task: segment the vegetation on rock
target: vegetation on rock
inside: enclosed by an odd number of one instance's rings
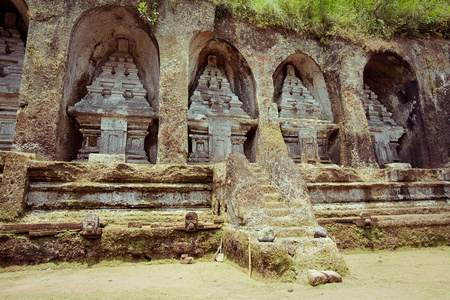
[[[247,19],[261,27],[280,27],[295,31],[305,35],[313,36],[320,39],[324,39],[328,36],[338,36],[352,40],[362,37],[375,37],[390,38],[395,36],[408,37],[439,37],[450,38],[450,2],[446,0],[431,0],[427,1],[407,0],[311,0],[210,0],[217,5],[216,14],[217,19],[231,14],[239,18]]]

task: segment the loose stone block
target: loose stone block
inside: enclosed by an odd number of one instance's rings
[[[327,230],[324,228],[320,226],[316,226],[315,229],[314,237],[317,238],[325,238],[327,235]]]
[[[308,270],[307,273],[307,275],[310,285],[315,286],[322,284],[324,284],[328,282],[328,279],[326,275],[321,272],[314,270]]]
[[[273,242],[275,239],[275,234],[274,230],[270,227],[266,227],[258,232],[258,241],[261,242]]]
[[[182,254],[181,256],[180,263],[183,264],[194,264],[195,262],[194,258],[193,257],[189,257],[189,255],[187,254]]]
[[[321,273],[325,275],[327,278],[327,283],[337,283],[342,282],[342,277],[337,273],[333,271],[321,271]]]

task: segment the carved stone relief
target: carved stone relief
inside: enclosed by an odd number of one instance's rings
[[[158,116],[150,106],[145,97],[147,92],[144,88],[138,76],[138,70],[131,55],[128,51],[128,39],[118,39],[118,50],[112,54],[102,68],[102,72],[87,89],[88,93],[82,100],[69,108],[69,114],[73,115],[80,126],[80,131],[83,135],[82,146],[78,152],[77,161],[86,161],[91,153],[112,154],[125,154],[128,163],[144,163],[149,162],[144,148],[144,143],[149,127]]]
[[[241,108],[242,103],[235,94],[231,91],[230,84],[226,76],[222,72],[217,65],[217,57],[211,54],[208,58],[208,64],[198,81],[198,85],[190,99],[191,103],[188,113],[189,137],[192,147],[189,157],[189,163],[212,163],[224,161],[229,153],[237,153],[244,154],[244,143],[246,140],[246,134],[251,128],[256,126],[256,120],[251,119],[249,115]]]
[[[363,97],[363,102],[368,122],[369,128],[372,134],[375,153],[378,164],[383,165],[400,161],[398,155],[397,149],[399,145],[398,141],[405,132],[405,129],[401,126],[397,125],[391,117],[392,115],[381,102],[377,100],[377,95],[371,91],[369,86],[365,85]]]
[[[18,98],[23,66],[25,50],[24,42],[20,38],[20,33],[16,26],[17,16],[11,12],[6,12],[3,26],[0,26],[0,150],[10,150],[13,140],[16,122],[16,114],[18,107]]]
[[[278,102],[279,116],[282,133],[290,156],[297,163],[310,163],[314,164],[321,163],[332,163],[329,156],[328,145],[330,136],[338,129],[336,124],[322,118],[321,115],[320,105],[314,98],[299,78],[295,75],[295,67],[292,65],[287,65],[287,74],[284,80],[281,95]]]

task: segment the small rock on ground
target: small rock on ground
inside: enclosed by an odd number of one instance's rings
[[[273,229],[270,227],[266,227],[258,232],[258,241],[261,242],[273,242],[275,238],[275,234]]]
[[[330,283],[337,283],[342,282],[342,277],[337,273],[333,271],[322,271],[321,273],[325,275],[327,278],[327,282]]]
[[[317,238],[325,238],[327,235],[327,230],[324,228],[320,226],[316,226],[315,229],[314,237]]]
[[[326,275],[318,271],[314,270],[308,270],[307,273],[308,278],[309,282],[312,286],[316,286],[322,284],[324,284],[328,282],[328,279]]]

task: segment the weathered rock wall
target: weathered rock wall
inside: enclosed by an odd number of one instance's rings
[[[219,54],[228,63],[234,92],[246,102],[254,117],[258,117],[260,126],[268,120],[268,108],[279,88],[280,66],[290,62],[298,67],[306,85],[328,110],[327,116],[339,125],[339,133],[333,142],[338,145],[332,156],[334,163],[355,167],[377,166],[365,112],[361,100],[364,84],[380,85],[378,92],[398,123],[404,123],[408,130],[405,136],[400,142],[400,158],[416,167],[440,167],[449,163],[449,111],[450,49],[448,40],[411,40],[397,39],[390,41],[366,40],[363,45],[350,44],[338,39],[330,39],[325,47],[315,40],[306,39],[282,30],[258,28],[244,21],[228,17],[217,19],[214,14],[215,6],[205,1],[164,2],[158,6],[159,17],[156,26],[150,27],[139,18],[135,1],[62,1],[56,4],[37,0],[29,0],[30,19],[14,150],[37,153],[39,158],[69,160],[79,147],[80,137],[73,120],[66,115],[67,106],[82,98],[86,86],[93,78],[95,68],[99,66],[116,38],[127,37],[135,41],[133,52],[143,69],[140,75],[149,91],[147,100],[159,106],[159,123],[157,161],[161,163],[186,163],[188,150],[187,117],[189,90],[195,88],[195,80],[208,53]],[[406,79],[388,80],[400,70],[388,74],[373,57],[381,53],[382,64],[389,66],[391,57],[395,57],[410,71]],[[94,24],[101,12],[105,17],[105,28],[113,28],[107,37],[89,30],[79,31],[81,24]],[[256,159],[256,147],[262,131],[258,131],[246,147],[247,157]],[[416,82],[417,91],[411,94],[407,82]],[[77,42],[86,43],[86,48],[75,52]]]

